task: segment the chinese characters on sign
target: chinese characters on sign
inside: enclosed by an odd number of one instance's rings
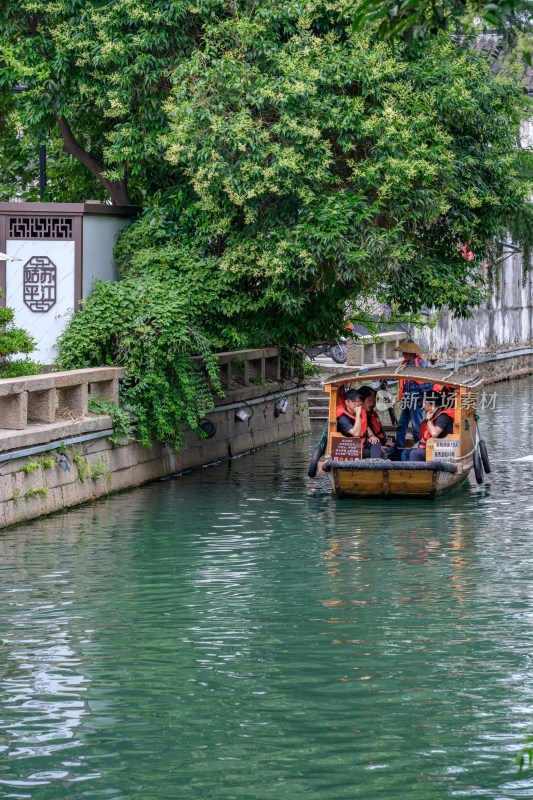
[[[332,460],[337,461],[355,461],[361,459],[362,441],[360,437],[355,437],[351,438],[333,438],[331,446],[331,452]]]
[[[459,440],[451,439],[434,439],[433,460],[452,461],[456,459],[460,444]]]
[[[57,271],[56,266],[47,256],[33,256],[25,265],[23,271],[23,300],[26,306],[33,312],[47,312],[55,305],[57,288]]]

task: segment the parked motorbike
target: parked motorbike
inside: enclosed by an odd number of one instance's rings
[[[323,354],[330,358],[338,364],[345,364],[347,359],[346,338],[340,337],[334,344],[326,343],[315,346],[307,349],[308,354],[310,358],[315,358],[319,355]]]

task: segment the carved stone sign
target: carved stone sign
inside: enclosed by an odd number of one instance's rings
[[[335,461],[352,461],[361,460],[362,439],[358,437],[335,438],[332,439],[331,448],[331,458]]]
[[[23,280],[23,299],[26,306],[33,312],[47,312],[55,305],[57,297],[57,271],[56,266],[47,256],[34,256],[24,265]]]

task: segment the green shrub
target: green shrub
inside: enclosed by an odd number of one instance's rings
[[[106,474],[107,468],[107,464],[106,460],[101,456],[99,459],[89,466],[90,473],[90,477],[94,480],[98,480],[102,475]]]
[[[91,476],[91,470],[87,461],[80,453],[74,451],[71,455],[73,461],[76,466],[78,473],[78,482],[84,482],[87,478]]]
[[[121,389],[121,406],[130,416],[140,443],[150,447],[152,438],[166,442],[176,450],[182,445],[185,429],[190,428],[202,436],[198,423],[213,402],[213,392],[222,393],[214,349],[221,341],[207,334],[210,305],[216,301],[216,268],[177,248],[169,248],[165,255],[149,256],[142,272],[117,283],[95,282],[93,293],[69,323],[58,341],[58,365],[64,369],[111,364],[127,367]],[[131,428],[124,415],[114,411],[114,418],[119,424],[118,438],[131,435]],[[93,400],[91,410],[110,408],[101,401]]]
[[[129,439],[134,439],[134,427],[129,414],[119,406],[111,401],[105,400],[98,398],[89,397],[88,407],[90,412],[97,414],[106,414],[112,417],[114,433],[107,438],[116,446]]]
[[[17,354],[28,354],[36,350],[36,342],[27,332],[14,326],[14,310],[8,307],[0,307],[0,356],[4,359],[0,361],[0,378],[11,378],[41,373],[42,365],[29,359],[13,360],[12,357]],[[4,296],[0,289],[0,298]]]

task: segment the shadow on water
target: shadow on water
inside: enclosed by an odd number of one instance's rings
[[[336,501],[326,480],[305,478],[316,436],[303,438],[29,524],[0,536],[0,684],[3,732],[0,741],[0,797],[44,800],[172,798],[343,799],[524,798],[533,796],[533,778],[527,771],[519,777],[513,759],[533,725],[532,462],[514,460],[533,454],[530,399],[533,380],[527,379],[497,387],[499,401],[482,416],[482,427],[495,468],[489,480],[433,501]],[[523,432],[515,445],[509,434],[519,419]]]

